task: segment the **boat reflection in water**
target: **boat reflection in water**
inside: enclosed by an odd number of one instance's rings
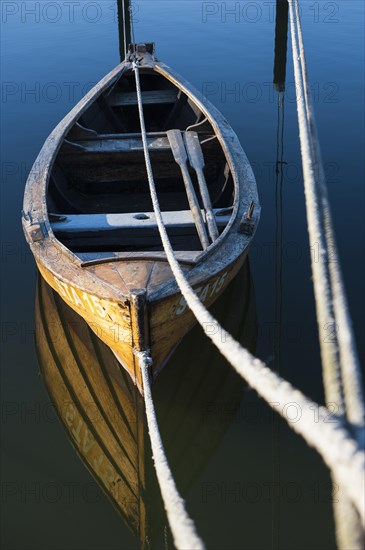
[[[112,502],[134,534],[139,537],[143,548],[159,536],[166,522],[163,506],[154,471],[142,397],[125,370],[120,366],[113,353],[95,334],[81,317],[76,314],[42,278],[38,276],[35,313],[36,319],[36,343],[41,371],[50,396],[59,417],[81,459]],[[153,394],[159,423],[168,459],[179,490],[184,496],[202,470],[233,420],[232,414],[222,416],[218,422],[207,422],[207,413],[223,403],[229,405],[230,412],[239,409],[245,384],[214,348],[197,325],[185,338],[170,361],[169,368],[164,369],[153,388]],[[256,321],[253,288],[248,261],[212,308],[212,312],[228,331],[253,352],[256,341]]]

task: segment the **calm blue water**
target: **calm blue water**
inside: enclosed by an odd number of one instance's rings
[[[87,90],[119,62],[117,2],[113,0],[68,2],[29,1],[1,2],[2,31],[1,36],[2,86],[1,204],[2,336],[3,357],[1,370],[2,412],[2,541],[4,550],[53,549],[63,550],[135,548],[139,546],[102,494],[94,498],[85,492],[92,479],[77,458],[48,406],[49,400],[38,374],[34,343],[33,305],[36,271],[22,235],[20,216],[24,186],[28,172],[47,135]],[[278,111],[277,93],[273,89],[275,2],[202,2],[198,0],[142,0],[132,3],[137,41],[156,41],[158,56],[189,80],[221,110],[236,131],[256,173],[263,214],[250,258],[258,324],[257,354],[314,399],[322,403],[323,395],[307,236],[291,53],[289,43],[284,107]],[[186,495],[187,505],[208,548],[291,549],[329,549],[335,546],[331,499],[342,495],[331,488],[330,478],[320,459],[279,421],[274,421],[268,407],[246,390],[239,412]],[[363,359],[364,267],[364,122],[364,5],[360,0],[331,2],[301,1],[306,51],[337,238],[359,349]],[[280,203],[275,198],[281,187],[275,176],[278,116],[284,120],[283,141],[278,140],[284,161]],[[229,403],[224,403],[224,410],[212,419],[219,424],[222,415],[229,414]],[[282,227],[282,246],[277,246],[277,228]],[[69,489],[74,484],[75,496],[71,499]],[[162,538],[153,544],[163,548]],[[56,492],[52,502],[52,483]]]

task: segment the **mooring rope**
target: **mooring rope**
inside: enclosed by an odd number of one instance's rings
[[[301,435],[306,441],[320,453],[324,461],[335,474],[341,486],[355,505],[363,519],[365,519],[364,503],[365,499],[363,481],[363,473],[365,465],[365,455],[348,433],[341,422],[335,416],[328,422],[329,413],[327,409],[316,404],[271,370],[261,361],[253,356],[236,341],[221,327],[217,321],[202,304],[185,277],[176,258],[164,225],[157,195],[149,153],[143,111],[138,63],[134,67],[142,137],[149,186],[156,219],[165,253],[180,290],[188,305],[203,328],[213,324],[221,329],[208,336],[219,350],[235,369],[262,398],[287,421],[294,431]],[[288,406],[295,406],[300,413],[300,418],[295,422],[291,422],[287,417]],[[313,410],[317,410],[317,419],[313,418]]]
[[[344,411],[347,419],[354,431],[360,445],[364,446],[365,407],[362,386],[362,378],[353,330],[338,255],[331,214],[318,134],[308,81],[306,60],[299,9],[299,2],[295,0],[295,16],[293,12],[293,0],[290,0],[291,27],[293,47],[293,58],[296,75],[300,89],[301,96],[298,100],[298,112],[301,108],[301,117],[305,116],[307,129],[303,131],[303,139],[309,139],[311,148],[317,197],[319,202],[318,216],[322,216],[324,237],[326,242],[328,269],[332,293],[331,297],[335,320],[335,333],[340,356],[341,382],[343,387]],[[299,105],[299,101],[304,98],[305,114],[303,112],[303,105]],[[296,21],[296,26],[299,49],[296,38],[294,21]],[[303,165],[308,160],[303,156]],[[322,338],[321,340],[322,345],[326,345]],[[311,205],[307,205],[307,211],[309,210]],[[307,181],[308,186],[313,181]],[[299,62],[301,71],[299,72]]]
[[[293,60],[297,97],[297,106],[300,135],[309,237],[312,250],[317,244],[322,255],[318,258],[312,257],[312,270],[321,348],[323,375],[326,403],[335,403],[348,422],[360,447],[364,448],[364,403],[359,362],[343,282],[337,251],[317,130],[307,75],[307,69],[298,0],[295,0],[295,15],[293,0],[289,0]],[[343,549],[361,549],[363,545],[363,530],[359,516],[355,508],[346,496],[333,503],[338,546]],[[326,327],[330,325],[323,316],[325,311],[330,311],[334,321],[333,337],[330,342],[326,336]],[[332,473],[334,482],[337,482],[336,474]]]
[[[142,373],[145,407],[155,467],[157,476],[169,523],[175,544],[178,550],[201,550],[205,548],[204,544],[198,535],[193,521],[187,513],[183,499],[179,494],[169,466],[158,427],[152,396],[148,371],[151,364],[151,359],[147,352],[136,352]],[[138,63],[136,59],[133,64],[135,74],[141,129],[144,150],[148,152],[148,145],[143,112],[139,74]],[[151,174],[152,170],[149,154],[146,155],[146,164],[147,172]]]
[[[302,74],[296,38],[293,8],[293,3],[289,0],[291,34],[295,82],[296,88],[298,117],[306,204],[307,210],[307,221],[310,245],[312,253],[311,261],[316,308],[322,363],[322,369],[326,398],[327,402],[333,401],[338,408],[336,413],[344,415],[344,405],[337,346],[333,334],[336,330],[332,301],[332,296],[328,269],[329,261],[327,245],[324,235],[322,220],[320,215],[321,207],[315,181],[315,171],[306,116],[305,97],[303,90]]]
[[[150,381],[148,372],[152,361],[147,352],[136,352],[142,374],[145,405],[148,426],[155,468],[171,531],[173,535],[175,545],[177,549],[186,550],[202,550],[205,548],[204,544],[197,534],[195,526],[193,522],[187,513],[184,502],[178,491],[168,463],[159,430],[152,397]]]

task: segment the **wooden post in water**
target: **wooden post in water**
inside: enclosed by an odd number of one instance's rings
[[[287,51],[288,20],[289,5],[287,0],[276,0],[276,17],[275,40],[275,49],[274,72],[274,86],[277,91],[281,92],[285,90],[286,71]]]
[[[118,19],[119,39],[120,59],[122,63],[125,59],[126,53],[126,49],[131,42],[130,14],[131,5],[129,0],[117,0],[118,8]]]
[[[282,290],[283,270],[282,248],[283,238],[282,208],[283,194],[284,135],[284,96],[286,76],[288,23],[289,4],[287,0],[276,0],[275,50],[274,59],[274,77],[273,81],[274,87],[278,94],[277,103],[277,128],[276,161],[276,198],[275,202],[276,218],[276,255],[275,262],[276,266],[275,273],[275,325],[273,346],[274,368],[279,373],[281,369],[282,312],[283,306]],[[281,488],[280,439],[280,421],[278,416],[274,414],[272,428],[272,447],[273,451],[272,470],[273,482],[277,487]],[[272,513],[272,550],[279,550],[280,546],[280,495],[273,502]]]

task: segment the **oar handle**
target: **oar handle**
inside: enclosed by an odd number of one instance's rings
[[[205,226],[204,221],[196,194],[190,176],[186,163],[182,163],[180,166],[185,186],[187,196],[190,208],[193,216],[199,237],[204,250],[210,245],[209,240]]]
[[[217,240],[219,236],[219,233],[214,214],[212,207],[211,201],[206,182],[203,170],[198,168],[196,171],[198,179],[200,191],[204,206],[209,233],[213,241]]]

